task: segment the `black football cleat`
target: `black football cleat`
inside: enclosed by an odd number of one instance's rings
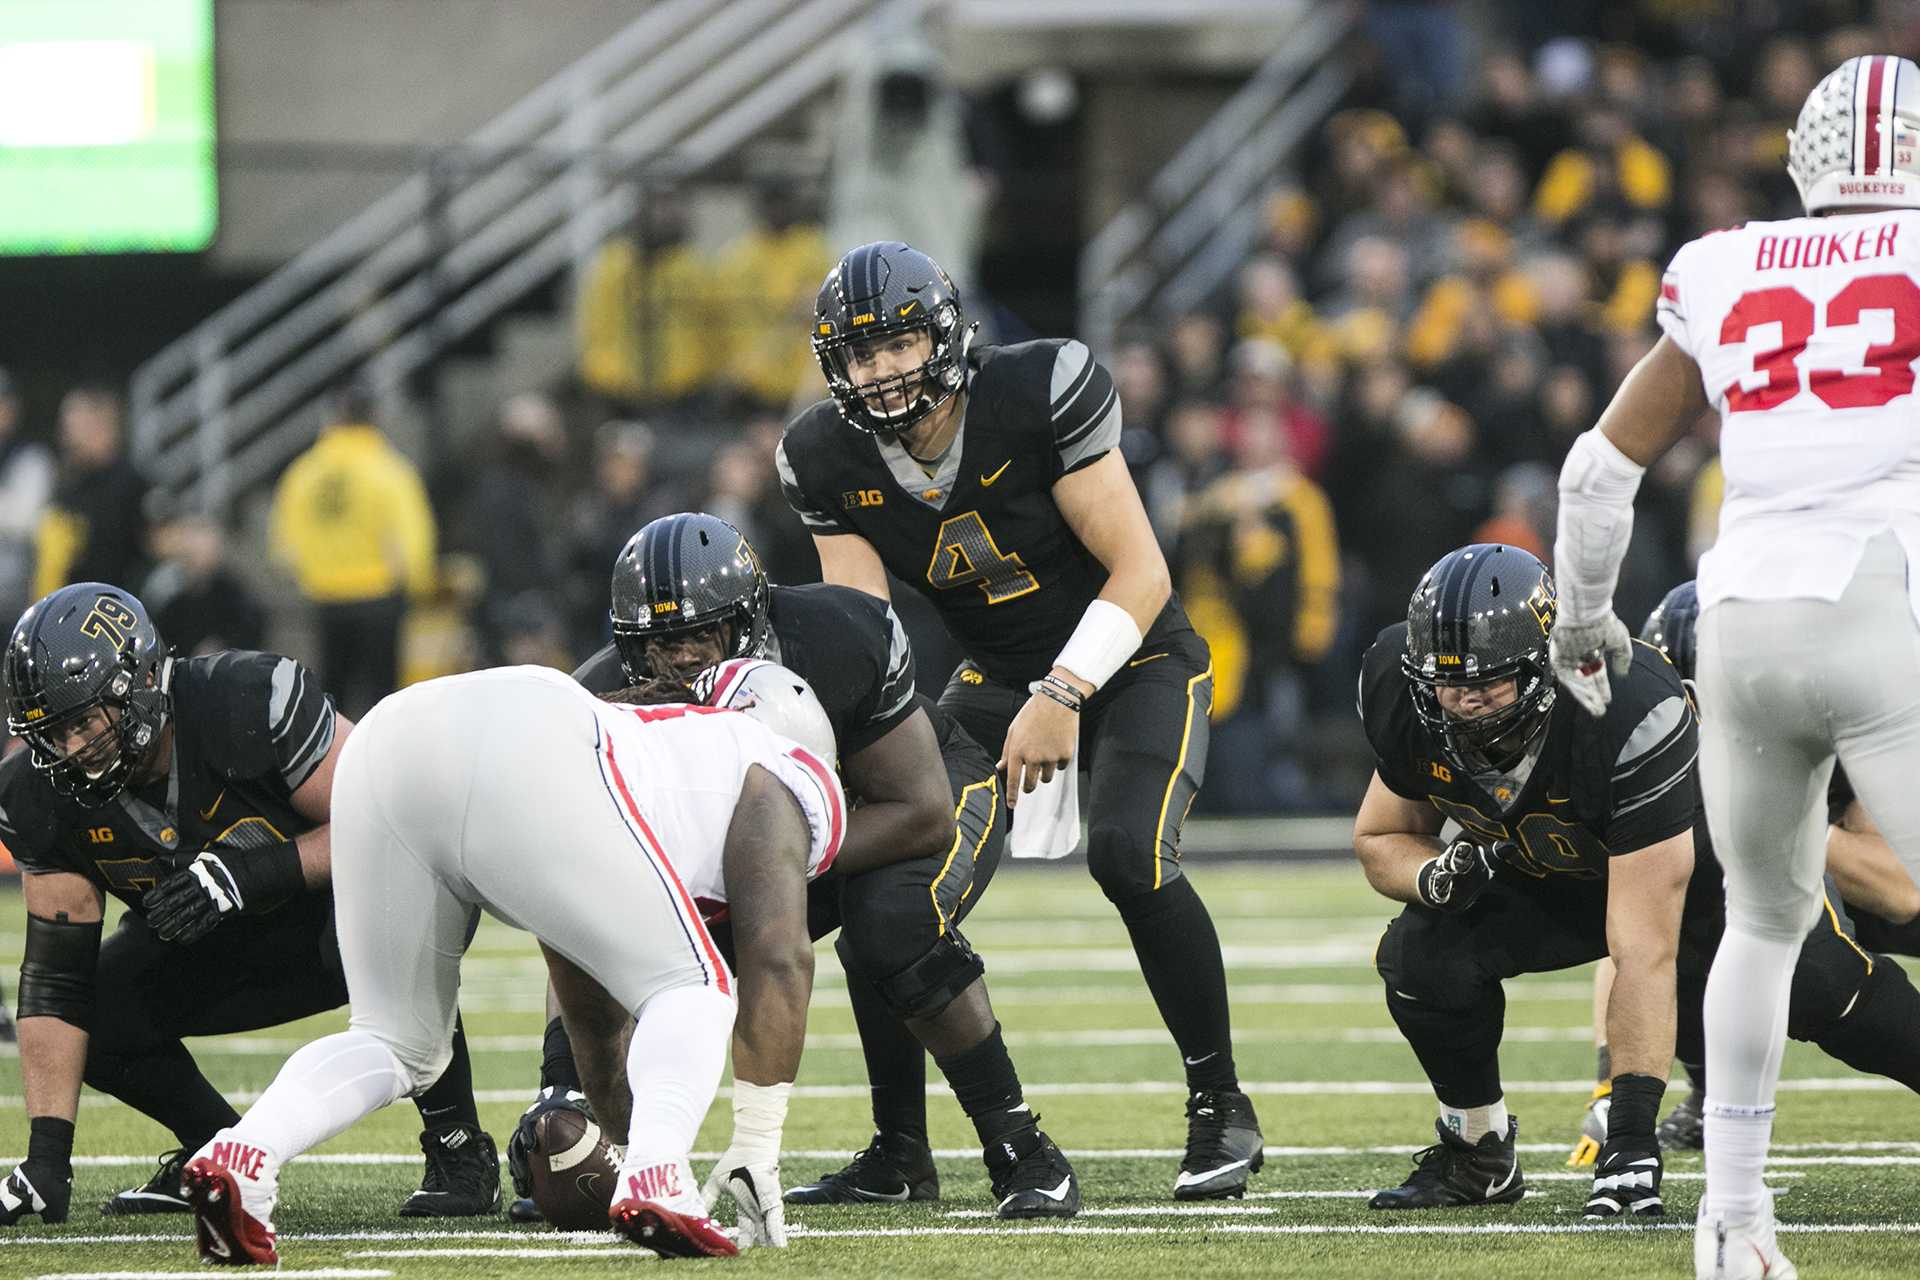
[[[1415,1154],[1415,1170],[1400,1187],[1378,1191],[1368,1202],[1368,1208],[1386,1210],[1428,1209],[1511,1203],[1522,1198],[1525,1186],[1516,1155],[1517,1120],[1510,1117],[1507,1135],[1502,1137],[1490,1132],[1471,1145],[1438,1122],[1435,1129],[1441,1141]]]
[[[876,1132],[867,1148],[855,1154],[848,1165],[813,1182],[788,1189],[782,1198],[785,1204],[796,1205],[883,1204],[938,1201],[939,1179],[928,1144],[918,1139]]]
[[[1081,1209],[1081,1196],[1074,1170],[1058,1147],[1037,1126],[1037,1115],[1034,1124],[1006,1137],[983,1154],[997,1203],[996,1216],[1003,1220],[1043,1218],[1072,1218]]]
[[[1659,1125],[1655,1133],[1662,1150],[1700,1150],[1704,1148],[1704,1091],[1696,1087],[1677,1103]]]
[[[421,1187],[404,1202],[398,1212],[403,1217],[467,1217],[497,1214],[501,1205],[499,1164],[496,1149],[489,1135],[472,1127],[456,1124],[427,1130],[419,1137],[427,1164]]]
[[[1188,1133],[1186,1152],[1173,1188],[1176,1200],[1198,1200],[1243,1197],[1250,1174],[1260,1171],[1264,1163],[1264,1140],[1250,1099],[1240,1091],[1196,1091],[1187,1101]]]
[[[100,1213],[104,1216],[139,1215],[192,1212],[193,1208],[182,1189],[182,1170],[190,1155],[185,1150],[178,1149],[161,1154],[156,1172],[143,1185],[118,1192],[100,1205]]]

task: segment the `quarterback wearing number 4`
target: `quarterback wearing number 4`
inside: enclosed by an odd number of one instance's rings
[[[1726,490],[1717,543],[1699,563],[1698,688],[1702,712],[1701,788],[1726,875],[1727,929],[1707,986],[1706,1186],[1695,1235],[1699,1277],[1794,1276],[1776,1241],[1771,1198],[1762,1180],[1795,958],[1820,908],[1826,837],[1824,795],[1836,758],[1908,871],[1920,871],[1920,799],[1912,785],[1920,738],[1920,424],[1913,397],[1920,326],[1920,67],[1900,57],[1850,58],[1813,89],[1789,137],[1788,167],[1809,216],[1743,226],[1683,245],[1663,281],[1657,316],[1664,336],[1628,376],[1596,427],[1575,440],[1562,470],[1556,550],[1564,612],[1552,642],[1555,677],[1588,711],[1604,714],[1631,647],[1611,601],[1641,476],[1709,408],[1719,411]]]
[[[776,459],[785,496],[813,535],[826,580],[887,598],[889,572],[928,597],[968,655],[939,702],[1005,769],[1014,853],[1065,851],[1078,841],[1077,754],[1090,769],[1088,868],[1126,923],[1148,985],[1187,1066],[1188,1143],[1173,1193],[1184,1200],[1241,1195],[1263,1159],[1261,1132],[1234,1070],[1223,961],[1210,915],[1179,867],[1179,830],[1204,773],[1212,679],[1208,650],[1171,592],[1168,572],[1120,453],[1121,409],[1112,379],[1081,342],[1053,340],[970,350],[973,332],[951,280],[929,257],[897,241],[856,247],[829,273],[816,302],[812,343],[832,393],[789,425]]]

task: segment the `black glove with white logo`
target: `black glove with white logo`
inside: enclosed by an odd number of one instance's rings
[[[288,841],[256,849],[208,849],[148,890],[141,901],[150,928],[164,941],[188,945],[203,938],[231,914],[256,914],[271,909],[304,890],[305,883],[296,842]]]
[[[1510,841],[1498,840],[1483,844],[1461,836],[1421,867],[1418,875],[1417,890],[1421,903],[1435,910],[1451,913],[1465,911],[1492,882],[1497,868],[1518,853],[1517,847]]]

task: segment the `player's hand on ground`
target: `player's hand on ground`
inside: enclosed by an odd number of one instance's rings
[[[1052,779],[1057,771],[1070,767],[1080,732],[1080,714],[1044,695],[1035,692],[1010,724],[998,768],[1004,777],[1007,803],[1010,808],[1016,806],[1018,796]]]
[[[741,1163],[730,1150],[724,1154],[704,1185],[703,1194],[709,1215],[716,1214],[724,1195],[731,1197],[737,1207],[738,1246],[743,1249],[755,1246],[785,1248],[787,1244],[779,1166],[773,1162]]]
[[[50,1224],[62,1223],[68,1220],[72,1189],[72,1169],[69,1163],[63,1169],[51,1160],[29,1158],[19,1164],[0,1184],[0,1227],[15,1225],[22,1218],[30,1214],[38,1214],[43,1222]]]
[[[1483,844],[1462,836],[1457,838],[1438,855],[1423,865],[1418,873],[1417,891],[1422,904],[1439,911],[1453,913],[1465,911],[1493,881],[1497,868],[1517,853],[1517,847],[1510,841],[1492,841]]]
[[[1567,1160],[1567,1168],[1590,1168],[1595,1164],[1606,1138],[1611,1101],[1612,1084],[1610,1080],[1603,1080],[1596,1084],[1581,1123],[1580,1135]]]
[[[1607,1219],[1664,1216],[1661,1186],[1663,1175],[1663,1161],[1657,1141],[1647,1136],[1609,1139],[1603,1144],[1595,1167],[1592,1192],[1584,1213],[1588,1219]]]
[[[212,931],[226,915],[239,911],[244,904],[230,867],[220,855],[210,850],[201,852],[186,868],[176,871],[149,889],[142,900],[149,926],[162,941],[191,944]]]
[[[1595,717],[1604,715],[1611,698],[1610,676],[1624,678],[1630,669],[1632,660],[1631,637],[1624,623],[1610,611],[1604,618],[1591,623],[1577,624],[1562,618],[1554,627],[1549,643],[1551,664],[1557,680],[1583,709]]]

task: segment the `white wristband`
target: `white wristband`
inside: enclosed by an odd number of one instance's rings
[[[733,1108],[734,1130],[729,1149],[746,1163],[777,1164],[792,1086],[791,1082],[768,1085],[759,1085],[736,1079],[733,1086]]]
[[[1124,608],[1097,597],[1087,606],[1075,631],[1054,663],[1099,690],[1141,646],[1143,636],[1131,615]]]

